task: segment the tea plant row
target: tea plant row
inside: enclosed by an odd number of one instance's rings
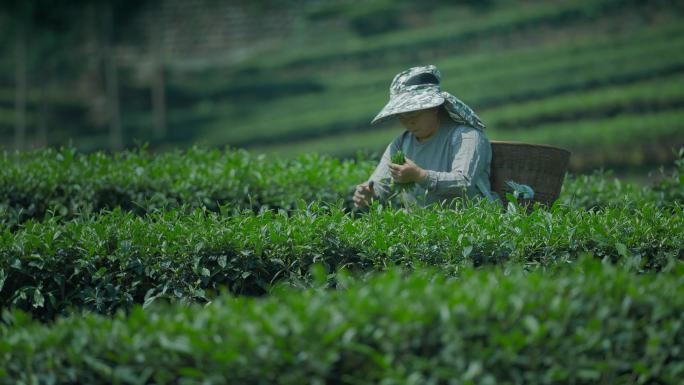
[[[634,111],[630,113],[608,118],[602,116],[598,117],[590,112],[585,117],[583,111],[567,111],[568,114],[578,113],[575,120],[560,118],[528,127],[498,129],[493,127],[487,131],[487,136],[492,140],[519,141],[537,144],[549,144],[570,150],[574,155],[571,159],[571,165],[575,165],[579,171],[606,166],[605,162],[591,162],[592,156],[606,156],[617,160],[617,165],[625,166],[631,161],[623,154],[634,150],[643,158],[650,155],[643,150],[649,146],[654,147],[666,158],[670,157],[670,151],[684,145],[681,122],[683,113],[675,108],[666,110],[638,113]],[[382,129],[364,132],[350,132],[308,140],[282,143],[270,146],[260,146],[251,150],[287,157],[296,155],[314,148],[319,152],[336,156],[350,156],[359,151],[359,143],[363,143],[363,148],[369,151],[382,152],[391,140],[400,135],[403,131],[396,126]],[[644,125],[650,129],[644,130]],[[648,109],[646,105],[642,108]]]
[[[263,383],[295,384],[312,383],[396,384],[465,383],[676,383],[684,377],[684,273],[636,275],[584,258],[578,265],[557,271],[524,273],[519,269],[473,271],[465,268],[456,280],[434,270],[423,270],[407,275],[395,270],[359,283],[343,274],[337,278],[344,291],[279,289],[263,300],[225,295],[206,306],[154,306],[145,310],[138,306],[127,315],[119,313],[111,318],[95,314],[73,315],[47,325],[36,322],[20,311],[4,311],[0,331],[0,384],[68,383],[109,384],[230,384]],[[317,285],[324,284],[325,274],[321,272]]]
[[[618,113],[627,114],[636,112],[653,114],[654,112],[677,108],[684,104],[684,91],[680,86],[684,81],[684,74],[680,73],[674,75],[587,90],[566,93],[546,98],[518,103],[509,103],[496,108],[483,110],[480,115],[486,120],[488,126],[502,132],[506,129],[512,129],[526,127],[533,131],[541,124],[570,120],[587,120],[591,118],[605,118]]]
[[[384,34],[365,40],[363,44],[351,44],[340,46],[307,47],[300,51],[289,51],[278,54],[268,60],[253,60],[244,65],[244,70],[291,71],[303,71],[312,72],[346,61],[365,62],[371,57],[371,62],[381,66],[391,66],[397,52],[407,51],[416,52],[418,47],[427,51],[452,48],[464,42],[471,42],[476,39],[498,36],[507,36],[513,31],[544,25],[558,26],[575,23],[582,25],[600,19],[601,15],[637,6],[632,0],[591,0],[562,5],[539,3],[531,4],[523,10],[516,6],[501,7],[474,23],[471,15],[465,16],[464,22],[444,23],[417,29],[401,30]],[[655,7],[667,10],[669,4],[663,3]]]
[[[113,156],[103,153],[81,154],[72,149],[46,150],[23,153],[0,152],[0,227],[15,228],[28,219],[40,219],[51,212],[65,219],[106,209],[119,208],[141,214],[157,209],[178,207],[205,208],[211,211],[272,208],[294,209],[315,201],[335,202],[342,200],[346,208],[351,210],[354,185],[366,180],[375,166],[375,161],[360,159],[343,161],[325,156],[303,155],[291,160],[281,160],[233,150],[222,151],[194,148],[183,152],[179,151],[161,154],[152,154],[143,150],[119,153]],[[673,173],[663,175],[663,182],[647,188],[625,185],[605,174],[566,178],[559,202],[575,207],[584,208],[613,205],[637,206],[645,202],[652,202],[664,207],[684,200],[684,151],[681,151]]]
[[[440,70],[445,76],[443,89],[453,91],[477,111],[489,127],[494,128],[501,122],[495,113],[489,118],[486,108],[553,97],[571,92],[578,93],[612,85],[625,84],[681,73],[684,68],[684,50],[673,52],[673,47],[684,48],[684,38],[669,35],[667,28],[661,35],[624,45],[618,44],[613,45],[588,43],[587,47],[593,48],[578,51],[575,47],[538,52],[534,52],[534,61],[529,60],[531,53],[520,54],[516,52],[494,57],[489,56],[488,61],[465,69],[460,65],[440,62]],[[218,121],[207,140],[213,143],[230,143],[234,145],[249,146],[268,144],[272,145],[353,131],[366,131],[369,119],[378,111],[378,101],[387,100],[388,70],[384,70],[384,78],[376,86],[366,83],[358,84],[355,88],[335,83],[328,86],[322,82],[323,92],[299,95],[269,102],[269,114],[253,114],[236,120],[243,129],[218,130]],[[466,78],[453,77],[450,81],[448,74],[471,73],[473,68],[479,69]],[[530,119],[526,110],[520,109],[523,118]],[[230,112],[234,110],[227,105],[218,107]],[[518,55],[524,60],[522,64],[515,61]],[[273,116],[278,116],[278,124],[273,124]],[[521,119],[515,116],[508,116],[514,121]],[[355,98],[347,97],[354,92]],[[292,110],[301,111],[293,115]]]
[[[194,148],[183,152],[177,151],[161,154],[152,154],[143,150],[118,153],[112,156],[103,153],[81,154],[72,148],[58,150],[44,150],[21,153],[0,152],[0,213],[4,212],[0,220],[11,226],[31,218],[40,218],[50,211],[66,217],[118,207],[141,214],[154,209],[180,206],[203,207],[213,210],[220,208],[293,208],[298,200],[311,201],[318,200],[333,201],[343,198],[351,208],[351,194],[356,183],[360,183],[370,175],[373,165],[369,162],[341,161],[337,159],[312,155],[304,155],[290,161],[267,158],[242,151],[223,151]]]
[[[291,212],[266,210],[258,213],[246,211],[238,215],[222,215],[201,209],[159,211],[140,216],[117,209],[108,213],[81,217],[63,223],[57,216],[41,222],[28,221],[17,231],[6,230],[0,234],[0,307],[19,307],[41,318],[51,318],[74,307],[106,313],[163,298],[181,301],[209,301],[222,287],[239,294],[258,295],[267,293],[276,281],[307,282],[311,264],[320,263],[331,273],[343,267],[355,272],[382,270],[397,264],[409,268],[426,265],[454,274],[464,267],[494,264],[519,265],[532,269],[573,263],[580,254],[588,252],[636,272],[668,270],[684,257],[684,206],[678,204],[664,210],[649,202],[636,207],[608,207],[601,210],[576,210],[559,204],[547,210],[538,206],[528,214],[522,206],[513,205],[507,208],[483,202],[478,205],[407,210],[382,207],[376,203],[368,213],[349,213],[341,207],[310,204],[308,208]]]

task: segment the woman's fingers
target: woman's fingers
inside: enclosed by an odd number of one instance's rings
[[[356,192],[362,194],[371,194],[371,188],[366,184],[361,184],[356,186]]]
[[[394,164],[390,164],[390,174],[393,180],[400,183],[415,182],[419,180],[419,176],[421,175],[422,169],[418,166],[411,160],[407,158],[405,164],[399,165]]]
[[[366,184],[361,184],[356,186],[357,187],[355,192],[353,196],[354,201],[357,206],[368,201],[372,198],[373,193],[370,186]]]
[[[355,206],[359,207],[360,206],[362,201],[361,197],[356,194],[355,194],[353,198],[353,199]]]
[[[353,197],[354,205],[358,208],[367,205],[368,201],[372,200],[370,194],[364,194],[360,192],[356,191]]]

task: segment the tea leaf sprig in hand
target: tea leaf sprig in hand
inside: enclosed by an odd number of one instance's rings
[[[398,188],[402,192],[408,190],[414,189],[415,184],[414,182],[402,183],[396,182],[392,179],[390,186],[393,192]],[[401,164],[399,165],[405,164],[406,160],[405,155],[403,151],[399,150],[391,156],[392,163],[397,164]]]
[[[404,155],[403,151],[399,150],[391,156],[391,159],[392,163],[399,164],[404,164],[405,162],[405,153]]]

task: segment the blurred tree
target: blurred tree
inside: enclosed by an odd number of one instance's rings
[[[63,0],[25,0],[20,2],[0,2],[0,11],[8,16],[7,32],[14,36],[14,51],[15,71],[14,75],[15,93],[15,129],[14,148],[19,149],[27,149],[27,135],[28,131],[27,115],[30,104],[37,104],[36,133],[35,144],[42,146],[48,145],[49,99],[48,89],[55,80],[55,72],[59,71],[62,78],[67,77],[70,71],[66,68],[73,68],[77,60],[71,57],[72,50],[67,48],[74,46],[78,36],[78,30],[75,26],[82,16],[82,4],[87,3],[86,0],[67,1]],[[36,99],[31,91],[32,83],[38,90]]]
[[[8,19],[10,23],[10,31],[14,36],[14,52],[15,70],[14,74],[15,94],[15,101],[14,105],[15,111],[14,126],[15,130],[14,139],[14,148],[20,150],[25,148],[25,143],[27,126],[26,121],[27,110],[28,72],[27,66],[28,64],[27,54],[28,35],[31,30],[31,15],[35,2],[31,1],[26,1],[22,2],[0,2],[3,11],[9,15]]]
[[[67,2],[43,0],[35,3],[30,22],[34,33],[30,42],[31,51],[29,67],[37,90],[35,101],[36,107],[33,114],[36,130],[34,144],[40,147],[49,146],[49,126],[52,119],[52,111],[51,102],[57,99],[67,102],[55,94],[55,86],[71,83],[79,70],[80,62],[74,53],[73,47],[77,45],[79,41],[80,32],[73,22],[79,20],[81,15],[81,8],[78,1]]]
[[[157,138],[162,138],[167,134],[166,111],[166,87],[164,51],[164,33],[166,24],[163,13],[158,21],[152,27],[151,50],[153,65],[153,76],[151,84],[152,105],[155,134]]]
[[[115,56],[113,52],[114,38],[114,13],[112,5],[113,1],[101,1],[99,4],[98,14],[100,14],[102,19],[101,38],[101,56],[104,69],[105,84],[107,97],[106,112],[108,118],[110,133],[110,149],[114,151],[123,149],[123,132],[121,124],[119,101],[119,89],[117,69]]]
[[[30,27],[28,22],[24,23],[20,22],[17,26],[15,32],[16,39],[15,42],[15,61],[16,65],[15,78],[16,89],[15,96],[15,140],[14,145],[16,149],[21,150],[25,148],[26,125],[26,98],[28,86],[27,72],[27,35]]]
[[[114,50],[117,41],[127,25],[141,9],[145,2],[144,0],[99,0],[97,7],[97,14],[101,16],[100,40],[100,52],[104,69],[104,74],[107,99],[107,113],[110,131],[110,149],[114,151],[122,149],[124,145],[123,129],[121,121],[119,94],[119,83],[116,56]],[[165,114],[164,107],[158,107],[159,100],[164,98],[163,92],[158,89],[152,95],[161,94],[152,98],[158,100],[152,104],[163,111],[158,114]],[[164,87],[162,76],[160,89]]]
[[[36,133],[35,144],[48,145],[48,129],[50,109],[50,85],[59,80],[66,80],[70,75],[81,76],[88,63],[80,56],[84,37],[92,39],[96,45],[94,61],[101,70],[105,97],[105,116],[109,127],[110,149],[117,150],[124,146],[119,100],[119,85],[115,47],[119,38],[119,33],[140,9],[145,1],[117,0],[24,0],[15,2],[0,2],[0,13],[5,14],[9,25],[4,26],[3,30],[14,36],[13,40],[15,99],[15,121],[14,148],[27,149],[27,135],[29,131],[27,115],[33,103],[37,104],[35,111]],[[36,94],[29,92],[33,83],[37,89]],[[76,80],[64,81],[71,88]],[[66,91],[70,97],[74,97],[73,92]],[[156,100],[163,99],[163,92],[161,97],[157,96]]]

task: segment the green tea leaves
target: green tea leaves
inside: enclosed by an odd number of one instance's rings
[[[405,163],[405,157],[404,153],[400,150],[399,150],[391,156],[391,159],[392,163],[402,165]]]
[[[683,276],[671,274],[635,274],[619,269],[605,269],[597,260],[583,260],[584,269],[566,267],[549,272],[539,271],[464,268],[458,278],[449,277],[437,269],[418,269],[411,274],[397,268],[348,282],[343,290],[302,289],[282,287],[265,298],[222,296],[205,306],[182,304],[151,306],[107,316],[86,313],[67,316],[54,323],[40,324],[19,311],[4,310],[0,331],[0,364],[9,379],[30,383],[31,374],[45,378],[77,378],[81,382],[102,384],[130,377],[132,372],[156,382],[194,383],[211,379],[227,384],[260,383],[267,375],[284,384],[325,383],[332,377],[352,384],[391,378],[402,384],[407,377],[445,383],[452,381],[486,383],[514,382],[512,375],[524,376],[526,383],[543,383],[549,379],[564,383],[606,382],[611,383],[633,383],[637,378],[675,384],[681,377],[682,315],[684,311]],[[324,270],[321,283],[328,279]]]
[[[32,301],[32,306],[35,308],[39,308],[43,307],[44,303],[44,298],[39,288],[35,288],[37,289],[34,289]]]
[[[661,215],[654,204],[644,204],[640,209],[608,208],[598,211],[584,211],[558,205],[550,212],[540,206],[529,212],[508,212],[495,205],[465,205],[456,210],[436,207],[407,211],[380,206],[360,216],[354,216],[342,209],[317,203],[284,215],[270,211],[250,212],[227,216],[201,210],[160,211],[139,217],[118,209],[65,222],[53,221],[37,222],[0,238],[0,305],[8,306],[14,298],[23,297],[15,304],[37,316],[49,318],[72,306],[110,313],[144,299],[149,290],[175,292],[179,299],[190,297],[198,290],[217,293],[223,286],[238,294],[263,295],[277,282],[307,282],[311,264],[320,263],[329,274],[342,267],[358,272],[368,272],[394,265],[412,268],[423,265],[435,266],[455,273],[465,266],[517,263],[532,269],[572,264],[584,251],[628,270],[640,272],[675,268],[684,243],[684,208],[673,208],[669,215]],[[59,298],[55,304],[34,297],[33,287],[40,287],[41,296]]]

